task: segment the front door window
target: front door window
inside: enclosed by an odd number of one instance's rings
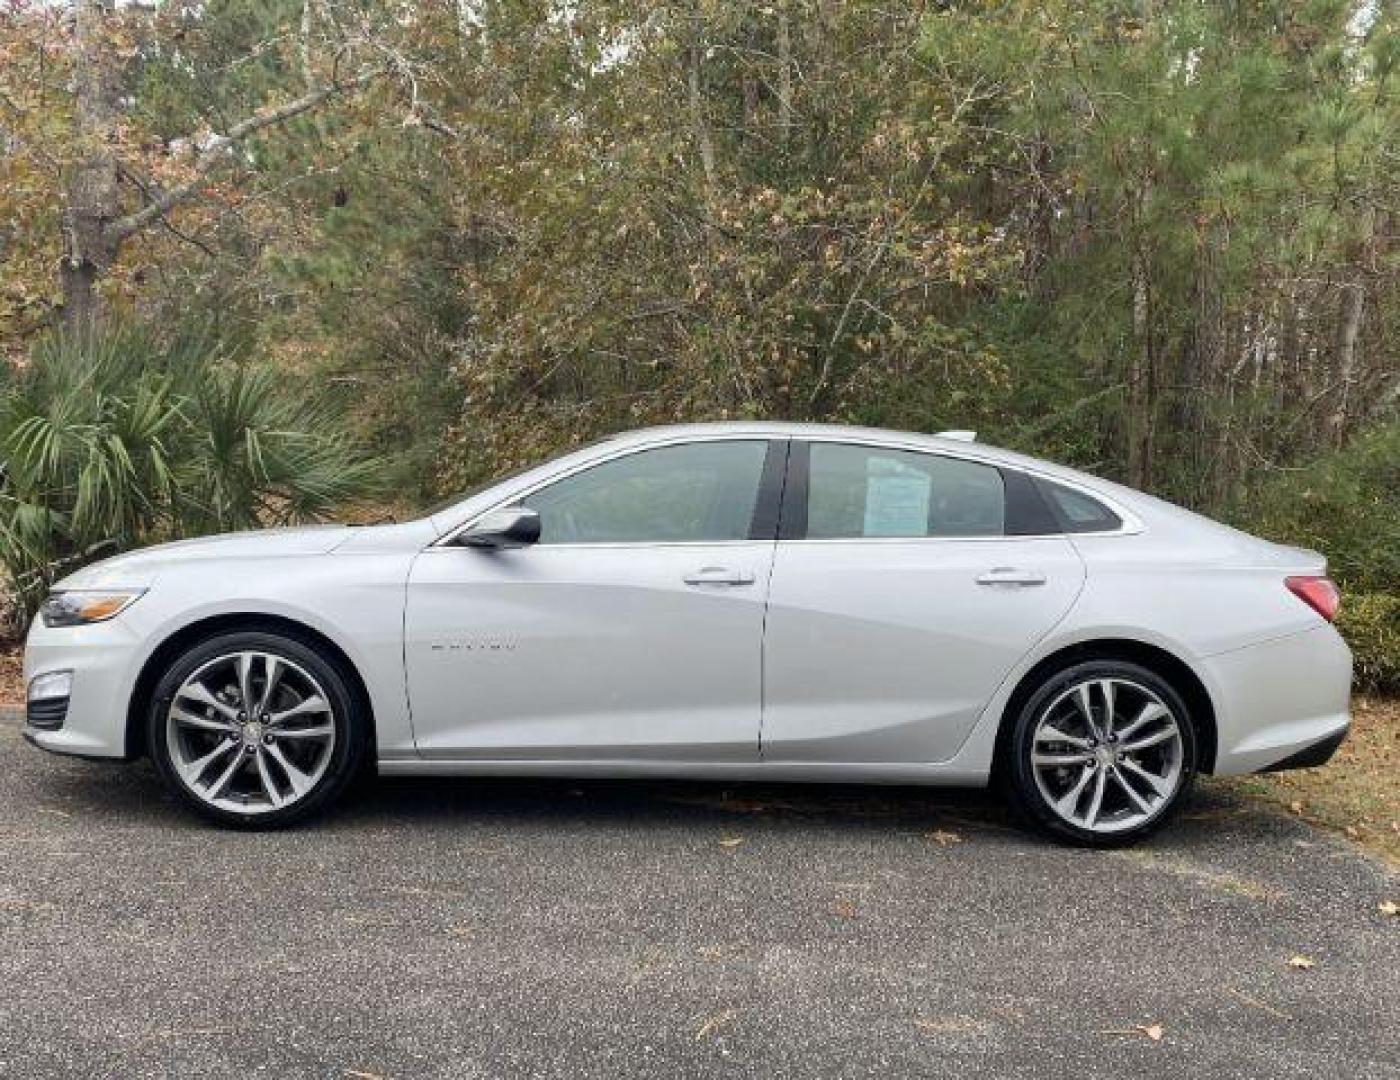
[[[613,459],[563,479],[529,495],[519,504],[540,513],[542,544],[599,543],[715,543],[748,539],[757,502],[768,443],[762,439],[702,442],[656,448]]]

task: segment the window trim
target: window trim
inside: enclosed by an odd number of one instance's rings
[[[1003,462],[988,456],[920,445],[896,439],[886,440],[864,437],[849,439],[815,434],[793,436],[789,459],[789,474],[784,492],[778,537],[779,541],[815,544],[853,544],[966,543],[1007,542],[1053,538],[1072,538],[1132,535],[1145,531],[1142,522],[1119,502],[1090,487],[1038,469]],[[1003,474],[1004,491],[1006,472],[1016,472],[1033,481],[1042,480],[1058,484],[1101,503],[1119,517],[1120,525],[1112,530],[1071,533],[1058,529],[1054,532],[968,536],[854,537],[811,538],[806,535],[808,498],[810,483],[810,448],[813,443],[827,443],[877,450],[897,450],[963,461],[996,469]],[[1047,506],[1047,511],[1054,517],[1054,509]]]
[[[595,458],[542,478],[530,485],[513,491],[473,514],[438,538],[427,550],[461,547],[455,539],[493,511],[514,505],[545,488],[586,471],[641,453],[670,447],[725,442],[764,443],[766,449],[748,538],[732,540],[640,541],[592,541],[529,545],[533,547],[576,550],[632,548],[712,547],[735,546],[774,542],[786,478],[790,440],[786,437],[757,433],[725,433],[712,436],[689,435],[618,448],[618,452]],[[766,525],[770,536],[754,536],[756,530]]]

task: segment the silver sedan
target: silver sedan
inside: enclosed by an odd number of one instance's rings
[[[976,785],[999,781],[1028,822],[1060,837],[1091,844],[1125,843],[1163,824],[1200,772],[1235,774],[1324,762],[1347,732],[1350,654],[1331,624],[1339,600],[1319,554],[1275,545],[1093,476],[979,444],[964,432],[933,436],[839,427],[746,423],[654,429],[613,437],[484,488],[414,522],[371,527],[328,526],[222,536],[151,547],[87,567],[58,584],[32,626],[26,654],[29,740],[48,751],[113,760],[148,754],[172,789],[195,811],[235,827],[286,825],[326,806],[361,768],[406,775],[569,775]]]

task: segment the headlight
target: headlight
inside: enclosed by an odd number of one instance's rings
[[[40,608],[40,614],[47,627],[66,627],[101,622],[114,617],[138,599],[145,590],[116,590],[90,591],[74,590],[52,593]]]

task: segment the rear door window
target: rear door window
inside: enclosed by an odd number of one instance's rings
[[[810,447],[806,537],[813,539],[904,537],[984,537],[1005,535],[1005,492],[1002,476],[996,467],[937,454],[840,443],[814,442]]]

